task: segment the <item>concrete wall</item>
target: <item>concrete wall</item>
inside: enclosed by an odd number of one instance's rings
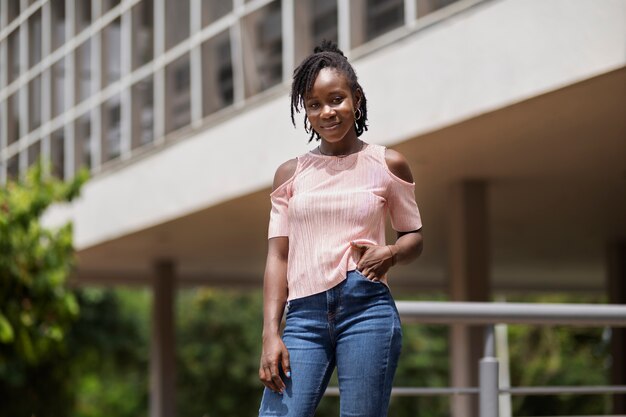
[[[505,0],[484,2],[428,27],[422,28],[383,48],[359,48],[353,60],[371,105],[370,112],[371,129],[366,138],[372,143],[393,144],[451,124],[626,65],[626,2],[619,0],[564,0],[534,1]],[[203,131],[169,144],[123,166],[97,176],[86,185],[81,199],[70,207],[57,207],[48,214],[47,221],[54,224],[70,217],[75,221],[75,246],[80,250],[269,186],[275,169],[281,162],[311,148],[304,133],[292,127],[289,120],[288,85],[283,85],[253,99],[247,108],[228,110]]]

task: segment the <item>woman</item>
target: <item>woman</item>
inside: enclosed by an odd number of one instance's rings
[[[270,216],[267,263],[264,278],[264,310],[263,347],[258,378],[266,385],[260,409],[260,416],[312,417],[336,365],[338,373],[341,416],[377,417],[386,416],[393,378],[401,348],[401,331],[399,317],[387,285],[386,272],[397,263],[406,263],[418,257],[422,248],[421,220],[414,196],[414,184],[408,163],[399,152],[363,142],[358,138],[367,128],[366,98],[353,68],[335,44],[324,42],[294,72],[291,99],[291,116],[294,123],[294,113],[305,109],[305,131],[321,142],[317,148],[280,166],[276,172],[271,196],[272,208]],[[387,212],[398,237],[394,245],[385,245],[385,218]],[[281,339],[280,326],[285,306],[287,310],[285,328]]]

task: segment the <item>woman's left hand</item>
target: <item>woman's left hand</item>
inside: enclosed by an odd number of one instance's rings
[[[351,246],[355,249],[358,250],[361,256],[357,264],[357,270],[361,272],[364,276],[373,281],[379,281],[387,272],[393,264],[393,254],[391,248],[388,246],[383,246],[351,242]]]

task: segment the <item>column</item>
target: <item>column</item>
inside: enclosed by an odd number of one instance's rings
[[[175,281],[175,269],[173,261],[163,260],[155,263],[155,274],[153,286],[152,325],[150,363],[150,417],[175,417],[175,340],[174,317],[174,300],[176,288]]]
[[[487,189],[485,181],[464,181],[452,186],[449,205],[449,292],[451,301],[490,301],[490,281],[489,274],[490,266]],[[482,355],[484,332],[482,327],[452,324],[450,328],[450,336],[451,382],[454,387],[478,386],[478,364]],[[478,415],[478,402],[476,396],[457,396],[452,399],[452,416],[457,417],[469,417]]]
[[[607,288],[609,302],[613,304],[626,304],[626,240],[619,240],[609,244],[608,249]],[[626,328],[613,328],[611,332],[611,354],[612,358],[611,375],[611,384],[616,385],[626,385],[626,359],[624,353],[626,350]],[[612,414],[626,414],[626,394],[617,394],[613,396],[613,407]]]

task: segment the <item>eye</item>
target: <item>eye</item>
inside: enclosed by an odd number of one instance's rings
[[[343,97],[339,96],[338,96],[334,98],[333,99],[333,103],[338,104],[342,102],[343,101]]]
[[[309,109],[314,109],[312,110],[319,108],[319,103],[315,102],[309,102],[307,106],[308,106]]]

